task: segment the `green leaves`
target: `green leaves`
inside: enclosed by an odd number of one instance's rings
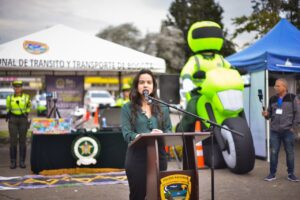
[[[236,38],[240,34],[247,32],[249,33],[252,32],[255,34],[255,39],[259,39],[263,36],[279,22],[280,18],[287,18],[290,22],[299,27],[300,27],[300,8],[299,1],[297,0],[252,0],[252,7],[253,11],[251,15],[247,16],[243,15],[243,16],[232,19],[234,25],[238,26],[232,36],[232,39]]]

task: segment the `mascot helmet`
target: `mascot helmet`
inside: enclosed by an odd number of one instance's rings
[[[188,42],[189,46],[192,50],[195,53],[201,51],[210,50],[219,51],[222,47],[224,39],[223,38],[222,30],[219,24],[216,23],[211,21],[202,21],[198,22],[195,22],[190,28],[188,32]]]

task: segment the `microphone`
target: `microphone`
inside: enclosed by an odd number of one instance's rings
[[[263,98],[262,90],[260,89],[258,89],[258,96],[261,103]]]
[[[148,99],[149,91],[145,89],[144,91],[143,89],[143,94],[146,99],[147,97]]]
[[[262,104],[263,111],[264,109],[265,111],[265,105],[264,107],[263,103],[262,99],[263,101],[263,97],[262,90],[260,89],[258,89],[258,96],[259,100]]]
[[[145,89],[144,91],[143,89],[143,93],[144,97],[148,104],[151,104],[152,102],[152,101],[149,97],[149,91]]]

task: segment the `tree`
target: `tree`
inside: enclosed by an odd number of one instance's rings
[[[283,0],[282,7],[283,12],[284,12],[287,19],[297,27],[300,28],[300,1],[298,0]]]
[[[158,49],[157,48],[157,40],[159,36],[159,33],[147,33],[145,37],[144,38],[140,40],[140,51],[144,52],[145,53],[153,56],[157,56]]]
[[[181,30],[180,30],[174,26],[166,26],[162,25],[160,33],[157,39],[157,56],[165,59],[168,67],[167,70],[169,72],[175,72],[179,73],[185,62],[186,61],[184,53],[184,48],[185,42],[183,38],[183,34]]]
[[[252,0],[253,6],[252,5],[253,13],[249,16],[248,17],[244,15],[233,19],[233,25],[234,23],[237,27],[237,28],[233,34],[233,38],[237,37],[240,34],[244,32],[248,32],[249,33],[254,31],[256,32],[255,39],[259,38],[266,34],[279,20],[280,19],[279,15],[280,7],[280,0],[274,0],[270,2],[267,0],[260,0],[260,3],[256,0]]]
[[[182,35],[183,35],[182,31],[177,28],[173,26],[167,26],[163,23],[161,27],[160,33],[148,33],[143,40],[140,41],[141,46],[140,50],[145,53],[165,59],[167,67],[167,72],[171,73],[174,72],[178,73],[184,64],[185,60],[184,51],[184,46],[185,42]]]
[[[141,33],[140,32],[133,24],[129,23],[125,23],[118,26],[108,26],[107,28],[96,34],[96,36],[113,42],[128,47],[138,50],[140,46],[140,37]]]
[[[185,61],[184,52],[184,46],[185,42],[183,38],[181,30],[173,26],[168,26],[162,25],[160,33],[149,33],[143,38],[140,37],[140,31],[135,27],[131,24],[122,24],[116,27],[110,26],[105,29],[97,34],[96,36],[128,47],[145,53],[151,55],[165,59],[167,66],[167,72],[179,72]]]
[[[217,23],[222,27],[224,27],[222,22],[222,16],[223,10],[221,6],[213,0],[175,0],[171,5],[169,9],[169,14],[166,21],[164,22],[168,25],[174,25],[180,29],[183,33],[184,40],[186,41],[188,31],[189,28],[194,22],[199,21],[208,20],[213,21]],[[225,40],[225,44],[221,52],[224,56],[229,55],[235,52],[234,48],[234,44],[229,40]],[[186,42],[185,46],[186,57],[190,57],[191,53]],[[224,30],[224,35],[227,36],[227,32],[228,31]]]
[[[240,34],[244,32],[256,32],[255,39],[260,38],[268,32],[272,28],[277,24],[281,17],[287,18],[290,22],[299,27],[300,27],[300,13],[299,15],[300,9],[299,0],[252,0],[252,7],[253,11],[249,17],[244,15],[233,19],[233,23],[238,27],[233,34],[233,38],[237,37]]]
[[[169,9],[169,13],[172,14],[167,16],[167,23],[177,26],[179,29],[183,31],[184,36],[186,38],[189,27],[195,22],[205,20],[209,20],[214,21],[218,23],[222,26],[224,25],[221,23],[223,10],[219,5],[214,2],[214,0],[175,0],[171,5]]]

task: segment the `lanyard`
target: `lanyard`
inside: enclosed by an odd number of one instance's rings
[[[283,98],[278,98],[277,102],[278,106],[278,108],[281,108],[283,102]]]

